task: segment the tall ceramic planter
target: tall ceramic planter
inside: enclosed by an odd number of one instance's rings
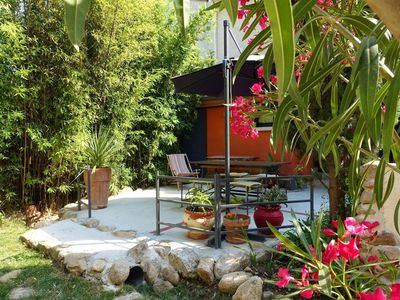
[[[249,227],[250,221],[250,217],[246,215],[242,214],[235,214],[233,219],[231,219],[225,215],[223,221],[226,230],[239,230],[246,229]],[[238,244],[245,243],[245,236],[241,233],[227,233],[226,236],[226,240],[230,243],[234,244]]]
[[[214,211],[200,212],[195,212],[185,209],[183,222],[189,227],[199,228],[200,229],[209,230],[213,227],[215,218],[214,215]],[[207,239],[210,235],[210,233],[191,230],[187,231],[187,237],[197,240]]]
[[[111,168],[96,168],[94,172],[91,170],[90,182],[91,180],[91,209],[99,209],[106,208],[108,204],[109,189],[111,178],[112,173]],[[87,190],[88,188],[88,182],[87,169],[84,173],[84,179]]]
[[[282,225],[284,218],[280,205],[269,206],[261,205],[257,205],[254,214],[254,220],[256,224],[257,228],[266,227],[267,225],[267,221],[272,225],[276,227]],[[269,229],[265,229],[263,230],[259,230],[259,232],[267,235],[271,235],[272,233]]]

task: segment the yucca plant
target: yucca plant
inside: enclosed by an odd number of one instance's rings
[[[84,145],[84,156],[87,163],[88,164],[93,167],[104,167],[109,166],[110,163],[115,154],[120,150],[120,146],[117,140],[113,134],[110,128],[100,126],[97,131],[95,129],[89,138]]]

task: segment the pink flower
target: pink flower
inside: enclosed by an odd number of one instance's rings
[[[369,233],[372,233],[372,230],[378,226],[379,226],[379,222],[377,221],[376,221],[372,223],[368,221],[364,221],[360,223],[366,226]]]
[[[257,77],[259,78],[263,78],[263,66],[260,66],[257,70]]]
[[[247,10],[239,9],[237,15],[238,19],[243,19],[243,17],[245,17],[248,13],[249,11]]]
[[[250,44],[253,42],[254,38],[255,37],[250,37],[249,39],[248,37],[247,43]]]
[[[244,32],[246,32],[248,30],[249,26],[249,24],[247,24],[247,26],[246,24],[242,30]]]
[[[308,290],[304,290],[298,294],[304,298],[309,299],[311,299],[313,295],[313,291],[310,289],[306,289]]]
[[[351,217],[347,217],[344,221],[345,229],[345,234],[346,236],[350,235],[365,236],[365,231],[367,228],[367,226],[362,223],[361,224],[357,224],[357,220],[355,218]]]
[[[339,256],[339,252],[336,244],[334,240],[331,240],[329,244],[326,246],[325,250],[322,254],[322,261],[324,264],[328,264],[332,261],[333,261],[337,260]]]
[[[289,270],[286,268],[279,268],[278,273],[277,275],[282,279],[275,282],[279,288],[283,288],[287,286],[289,282],[293,281],[297,281],[291,276],[290,277]]]
[[[269,20],[268,16],[264,15],[264,17],[263,15],[259,21],[259,24],[262,30],[266,29],[268,26],[268,24],[267,24]]]
[[[264,83],[255,83],[251,88],[252,93],[256,95],[262,94],[263,90]]]
[[[255,112],[256,110],[252,105],[252,103],[243,99],[243,97],[237,97],[234,101],[233,105],[230,107],[230,111],[232,111],[232,117],[231,126],[233,134],[239,134],[243,139],[247,139],[249,137],[254,138],[252,139],[258,138],[259,134],[256,128],[254,128],[254,121],[246,114],[250,112]]]
[[[276,75],[272,74],[270,76],[270,82],[274,85],[276,85],[278,80]]]
[[[281,251],[282,247],[284,247],[284,244],[282,243],[278,243],[276,246],[276,250],[279,251]]]
[[[337,236],[337,233],[332,230],[333,229],[326,228],[321,231],[327,236]]]
[[[354,239],[351,239],[347,242],[339,241],[338,247],[339,253],[340,256],[346,260],[353,260],[360,256],[359,250],[356,243]]]
[[[400,300],[400,284],[392,284],[391,289],[392,289],[391,294],[391,298],[392,296],[391,300]]]
[[[319,281],[318,280],[319,275],[318,272],[313,272],[311,275],[311,279],[315,281]]]
[[[336,220],[332,220],[331,223],[332,227],[336,228],[337,230],[338,226],[338,221]]]
[[[368,257],[367,260],[369,262],[378,262],[378,257],[374,255],[372,255]]]
[[[250,0],[239,0],[240,5],[242,6],[246,5],[246,3]]]
[[[387,298],[386,296],[380,288],[377,288],[374,293],[364,293],[362,292],[359,294],[360,300],[386,300]]]

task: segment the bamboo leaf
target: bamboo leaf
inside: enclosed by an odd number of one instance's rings
[[[292,109],[294,107],[295,103],[290,97],[286,97],[282,102],[280,105],[273,123],[273,142],[275,150],[277,149],[278,145],[279,137],[281,136],[281,132],[283,131],[287,116]]]
[[[292,5],[290,0],[264,0],[264,5],[268,13],[270,25],[272,33],[273,45],[273,49],[276,66],[276,71],[278,79],[278,89],[279,99],[283,100],[285,94],[293,78],[295,55],[294,32],[294,22],[292,10]]]
[[[85,19],[90,7],[91,0],[65,0],[65,22],[69,39],[77,51],[79,51],[79,46],[84,35]]]
[[[386,186],[386,189],[385,194],[382,201],[382,205],[384,204],[389,197],[393,189],[394,183],[394,171],[391,171],[390,175],[389,176],[388,182]]]
[[[271,84],[270,83],[270,79],[271,71],[273,63],[273,53],[272,46],[269,46],[266,51],[263,61],[263,75],[264,79],[267,84],[268,88],[270,89]]]

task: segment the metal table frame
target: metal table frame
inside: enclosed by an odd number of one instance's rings
[[[161,225],[202,232],[207,232],[213,235],[214,241],[214,246],[216,249],[221,248],[222,240],[222,235],[228,233],[235,233],[242,232],[242,230],[222,230],[222,212],[228,208],[243,207],[244,203],[238,204],[223,204],[221,189],[228,181],[232,181],[232,179],[221,178],[220,174],[216,174],[213,178],[198,178],[195,180],[203,182],[206,184],[212,184],[214,187],[214,205],[196,204],[193,205],[197,206],[208,207],[213,209],[215,213],[215,217],[214,230],[206,230],[197,228],[189,227],[185,225],[163,222],[161,219],[161,202],[183,204],[193,204],[186,201],[161,198],[160,193],[160,180],[174,180],[182,182],[188,182],[194,178],[190,177],[183,177],[160,175],[157,171],[156,178],[156,235],[161,235]],[[310,195],[309,199],[291,200],[276,202],[278,204],[303,203],[310,203],[310,216],[312,220],[314,217],[314,192],[313,183],[314,177],[310,176],[277,176],[275,180],[284,179],[288,179],[303,178],[311,181],[310,188]],[[259,228],[249,228],[245,230],[247,233],[270,228],[266,227]],[[244,204],[248,206],[255,206],[261,204],[266,204],[263,202],[251,202]],[[292,228],[294,225],[286,225],[282,226],[277,226],[276,229],[285,228]]]

